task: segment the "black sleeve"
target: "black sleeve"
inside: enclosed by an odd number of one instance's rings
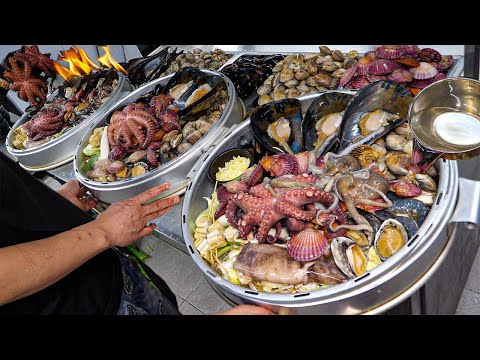
[[[7,246],[28,241],[36,240],[54,235],[93,220],[91,216],[81,210],[40,181],[6,156],[0,152],[0,247]]]

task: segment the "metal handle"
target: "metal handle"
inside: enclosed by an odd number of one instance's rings
[[[480,225],[480,181],[475,181],[463,178],[459,178],[459,195],[456,208],[450,222],[455,223],[461,222],[466,224],[467,228],[474,230]]]

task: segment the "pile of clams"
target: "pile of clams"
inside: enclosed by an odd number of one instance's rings
[[[231,55],[227,54],[221,49],[216,49],[210,52],[195,48],[194,50],[184,53],[180,53],[161,76],[166,76],[176,72],[186,67],[204,68],[216,71],[228,61],[231,57]]]
[[[89,144],[82,150],[86,157],[83,169],[87,176],[95,181],[110,182],[141,176],[186,152],[207,133],[212,126],[220,117],[227,101],[226,85],[220,76],[207,74],[195,68],[185,68],[173,75],[164,87],[158,85],[154,91],[142,96],[135,102],[118,109],[111,114],[107,126],[95,129],[89,140]]]
[[[272,69],[273,75],[269,76],[257,90],[259,96],[258,105],[262,105],[270,102],[284,99],[297,97],[305,94],[336,89],[339,85],[339,81],[347,71],[356,65],[358,54],[354,49],[345,55],[339,50],[331,50],[325,46],[320,46],[320,53],[300,54],[287,56]]]
[[[58,94],[51,100],[47,102],[38,110],[30,111],[31,119],[26,122],[15,130],[15,137],[12,143],[15,148],[20,150],[35,148],[58,138],[80,124],[104,103],[105,103],[116,88],[118,83],[118,73],[114,70],[101,69],[94,71],[88,75],[73,78],[69,82],[65,81],[58,89]]]
[[[437,50],[430,48],[421,49],[416,45],[383,45],[378,47],[373,51],[369,51],[362,56],[355,65],[348,69],[343,75],[340,80],[340,86],[349,89],[360,89],[371,83],[380,80],[391,80],[402,84],[409,87],[415,96],[422,89],[434,82],[445,78],[447,73],[454,63],[453,56],[442,56]]]
[[[425,219],[436,195],[438,175],[434,166],[424,173],[416,166],[413,144],[413,136],[406,119],[409,106],[413,98],[411,92],[401,84],[386,80],[370,84],[355,95],[339,91],[329,91],[318,96],[303,115],[299,99],[284,99],[255,108],[250,118],[255,144],[240,138],[239,145],[256,154],[256,162],[237,179],[217,186],[210,208],[197,218],[194,245],[214,270],[231,282],[259,291],[282,293],[297,293],[316,290],[341,283],[364,274],[396,254],[414,235]]]

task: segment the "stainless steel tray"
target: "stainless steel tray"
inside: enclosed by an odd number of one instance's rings
[[[16,149],[13,145],[14,133],[11,129],[6,139],[6,145],[8,152],[17,158],[21,166],[30,171],[39,171],[48,170],[66,163],[72,160],[78,143],[84,134],[88,129],[89,124],[96,121],[100,117],[115,103],[126,94],[133,90],[133,88],[127,78],[123,73],[118,72],[119,80],[116,88],[107,101],[103,104],[81,123],[65,134],[42,145],[31,149],[22,150]],[[13,130],[22,125],[30,119],[29,113],[25,113],[14,125]],[[49,100],[53,98],[55,94],[49,95]]]
[[[367,312],[389,302],[416,284],[421,285],[427,280],[422,277],[437,260],[448,240],[448,225],[457,222],[468,222],[477,225],[480,220],[478,209],[478,194],[473,204],[464,198],[459,200],[459,188],[461,187],[460,195],[466,196],[480,193],[480,183],[471,182],[458,178],[457,162],[440,159],[436,165],[440,175],[437,195],[431,210],[421,227],[405,246],[386,262],[360,277],[341,284],[310,293],[294,294],[273,294],[254,291],[231,283],[216,274],[202,258],[194,247],[193,231],[195,219],[207,206],[203,197],[210,197],[213,191],[213,185],[208,179],[206,173],[211,160],[225,150],[238,146],[237,139],[241,136],[254,138],[248,119],[241,124],[231,129],[217,145],[200,159],[192,171],[197,174],[185,195],[182,213],[182,229],[187,247],[194,261],[217,292],[231,303],[252,303],[261,304],[276,311],[300,314],[355,314]],[[304,111],[318,94],[305,96],[300,99]],[[466,219],[465,214],[475,214]],[[457,200],[464,205],[457,207]],[[394,306],[393,301],[390,306]]]
[[[168,182],[172,185],[169,193],[176,193],[186,188],[190,181],[187,175],[190,170],[203,153],[207,151],[215,140],[227,131],[233,125],[243,120],[245,112],[242,102],[236,93],[232,83],[225,75],[209,70],[201,69],[206,73],[221,76],[227,86],[227,103],[221,116],[207,133],[185,153],[152,171],[139,177],[113,182],[97,182],[86,177],[82,170],[85,160],[85,156],[82,151],[87,144],[90,136],[95,128],[104,126],[113,111],[120,106],[133,102],[142,95],[152,91],[159,84],[166,84],[173,74],[151,82],[139,88],[120,100],[107,111],[89,127],[80,141],[75,152],[74,167],[76,177],[81,183],[91,189],[91,193],[100,201],[106,204],[110,204],[120,200],[127,199],[164,182]]]

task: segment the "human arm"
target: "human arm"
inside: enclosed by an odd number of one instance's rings
[[[0,305],[25,297],[46,288],[67,275],[75,269],[99,253],[113,246],[125,246],[129,245],[138,239],[151,233],[155,229],[155,225],[144,226],[149,222],[170,211],[180,200],[178,196],[152,202],[147,205],[141,205],[169,188],[169,184],[163,184],[131,199],[115,203],[108,208],[93,221],[54,236],[44,239],[6,247],[0,249]]]

